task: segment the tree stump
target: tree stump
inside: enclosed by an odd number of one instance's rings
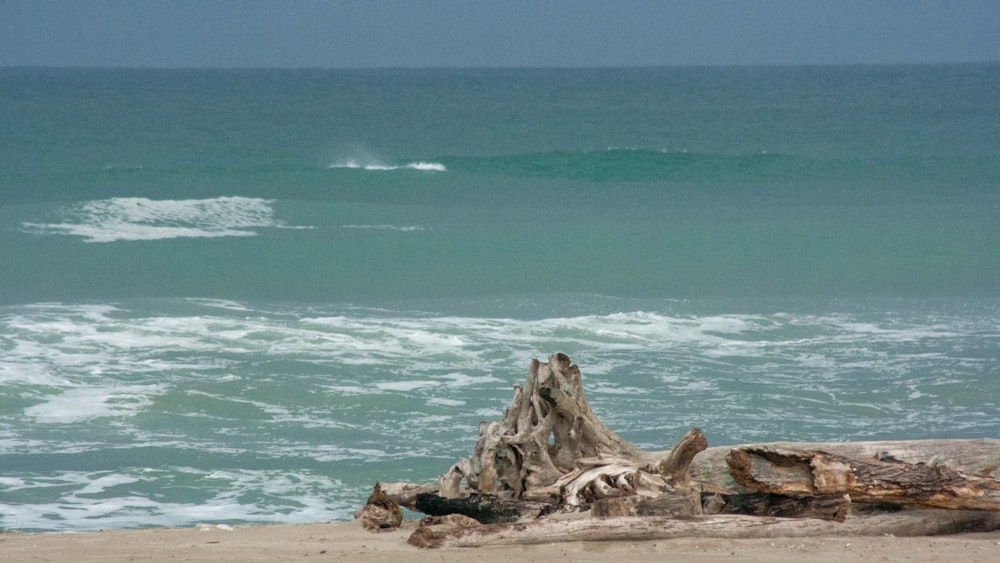
[[[525,386],[515,386],[513,399],[500,421],[480,423],[480,436],[471,457],[454,464],[438,481],[438,494],[446,498],[460,498],[472,493],[490,494],[528,501],[584,506],[600,499],[636,495],[653,497],[688,485],[688,468],[695,455],[708,446],[704,436],[697,428],[685,435],[673,450],[665,452],[647,452],[622,439],[604,424],[591,409],[584,392],[579,368],[564,353],[552,354],[546,364],[532,359]]]

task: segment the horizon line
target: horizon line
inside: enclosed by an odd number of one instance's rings
[[[90,70],[222,70],[226,71],[241,70],[290,70],[357,71],[397,70],[419,71],[450,70],[631,70],[654,69],[713,68],[804,68],[827,67],[874,67],[991,65],[1000,64],[1000,59],[992,60],[945,61],[929,62],[864,62],[842,63],[758,63],[742,64],[736,63],[670,64],[604,65],[434,65],[418,66],[412,65],[360,66],[322,66],[314,65],[292,66],[268,66],[264,65],[232,66],[219,65],[183,66],[96,65],[64,65],[30,64],[10,65],[0,64],[0,69]]]

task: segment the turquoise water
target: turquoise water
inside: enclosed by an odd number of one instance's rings
[[[702,427],[712,445],[769,440],[841,440],[1000,436],[1000,65],[550,70],[195,71],[0,69],[0,528],[74,530],[224,522],[299,522],[349,518],[376,479],[430,481],[474,447],[479,421],[498,418],[531,359],[562,350],[580,364],[591,404],[612,428],[645,448],[667,448],[690,426]]]

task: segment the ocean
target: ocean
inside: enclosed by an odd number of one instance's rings
[[[1000,437],[1000,64],[910,66],[580,69],[270,70],[0,69],[0,530],[50,531],[349,520],[378,480],[427,483],[473,451],[480,421],[499,419],[532,360],[563,351],[579,364],[592,408],[615,432],[646,449],[667,449],[690,427],[700,427],[712,445],[781,440],[832,441]]]

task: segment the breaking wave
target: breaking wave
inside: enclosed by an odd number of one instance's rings
[[[404,169],[409,169],[421,171],[442,172],[446,172],[447,168],[445,165],[437,162],[428,162],[420,161],[407,163],[398,165],[392,164],[386,164],[375,161],[364,162],[356,160],[347,160],[328,165],[328,169],[361,169],[369,171],[388,171]]]
[[[137,197],[88,201],[65,208],[60,214],[61,221],[46,223],[24,222],[21,226],[28,232],[47,235],[65,235],[81,237],[87,242],[142,241],[183,238],[245,237],[256,236],[258,229],[282,227],[282,223],[276,219],[272,205],[274,200],[244,197],[221,197],[205,199],[173,200],[155,200]]]

